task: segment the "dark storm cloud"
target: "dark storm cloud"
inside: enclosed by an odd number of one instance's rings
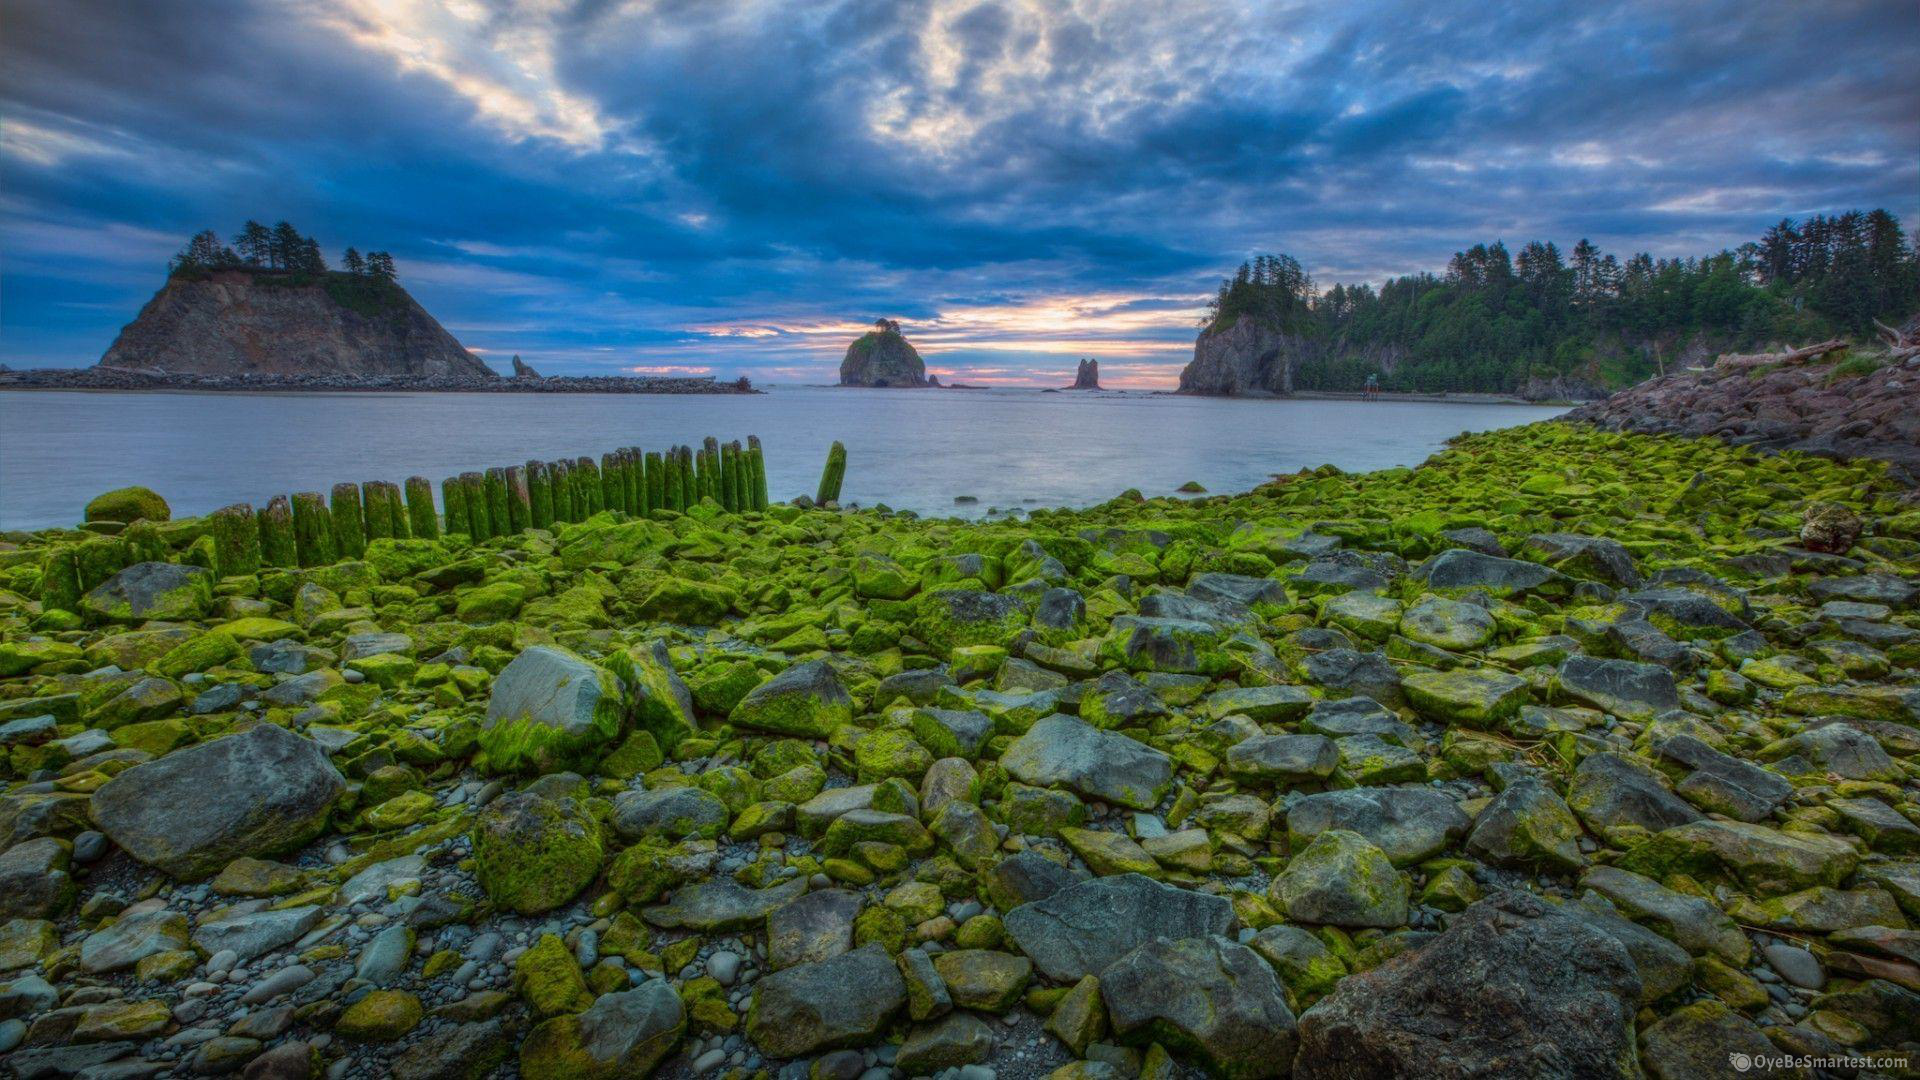
[[[144,6],[93,0],[3,0],[0,30],[0,360],[17,364],[90,363],[151,290],[170,250],[198,227],[232,230],[248,217],[291,218],[335,252],[350,243],[394,250],[409,285],[462,339],[497,362],[518,351],[546,370],[689,367],[781,378],[825,378],[856,326],[882,314],[903,318],[939,368],[1053,381],[1077,355],[1098,355],[1139,379],[1170,378],[1190,341],[1196,308],[1215,278],[1255,251],[1290,251],[1324,283],[1438,268],[1453,250],[1480,240],[1592,239],[1611,249],[1685,255],[1741,242],[1781,216],[1881,205],[1912,219],[1920,186],[1920,16],[1909,3],[1550,3],[1472,8],[1388,1],[1348,4],[850,0],[818,5],[596,0],[540,11],[480,0],[292,5],[263,0]]]

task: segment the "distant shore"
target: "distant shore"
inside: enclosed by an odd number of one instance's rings
[[[338,392],[539,393],[712,394],[761,394],[745,380],[721,381],[711,377],[558,376],[525,378],[467,379],[406,378],[338,375],[298,376],[257,375],[217,376],[96,367],[66,369],[51,368],[0,371],[0,391],[193,392]]]

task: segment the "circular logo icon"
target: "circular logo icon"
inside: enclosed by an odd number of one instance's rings
[[[1749,1054],[1735,1052],[1729,1055],[1731,1067],[1737,1072],[1744,1073],[1751,1069],[1753,1061]]]

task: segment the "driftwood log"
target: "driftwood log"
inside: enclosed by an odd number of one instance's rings
[[[1767,365],[1792,365],[1817,359],[1827,354],[1847,347],[1847,342],[1841,339],[1834,339],[1818,344],[1778,353],[1744,354],[1727,354],[1720,357],[1713,366],[1714,372],[1723,373],[1744,370]]]
[[[1920,357],[1920,316],[1908,321],[1902,329],[1897,330],[1874,319],[1874,326],[1885,341],[1892,359],[1898,363],[1916,357]]]

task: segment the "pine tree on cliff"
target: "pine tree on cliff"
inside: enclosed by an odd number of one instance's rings
[[[349,246],[343,254],[343,267],[347,273],[358,276],[366,273],[366,262],[356,248]]]
[[[249,219],[245,224],[235,243],[238,253],[247,264],[253,266],[266,265],[271,254],[271,235],[268,229],[257,221]]]
[[[290,222],[282,220],[273,227],[268,246],[268,264],[271,269],[294,269],[304,247],[304,238]]]
[[[394,262],[390,254],[384,251],[370,252],[367,258],[367,273],[375,279],[384,282],[392,282],[396,279],[397,274]]]

